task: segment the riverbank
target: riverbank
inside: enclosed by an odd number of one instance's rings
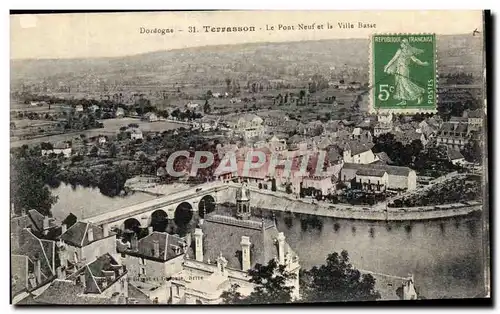
[[[270,210],[312,215],[344,219],[358,220],[381,221],[412,221],[429,220],[469,215],[474,212],[478,212],[482,211],[482,204],[479,202],[468,204],[459,203],[435,206],[379,209],[367,206],[357,206],[345,204],[332,204],[321,202],[312,203],[302,199],[298,199],[288,194],[250,188],[253,194],[251,198],[252,206]],[[237,186],[231,185],[235,193]]]

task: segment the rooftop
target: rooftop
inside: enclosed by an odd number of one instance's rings
[[[250,238],[251,247],[250,251],[251,257],[251,267],[253,267],[258,263],[265,265],[272,259],[278,256],[277,245],[275,241],[279,232],[273,220],[251,216],[250,219],[244,220],[238,219],[232,216],[215,213],[211,213],[205,217],[204,223],[201,227],[204,235],[204,260],[216,261],[220,255],[227,259],[229,268],[238,269],[242,269],[241,252],[242,249],[240,244],[242,236],[246,236]],[[294,256],[297,254],[285,242],[285,251]],[[223,246],[219,245],[224,242]]]
[[[370,170],[371,169],[376,169],[386,171],[389,175],[404,176],[408,176],[410,172],[413,170],[407,167],[393,166],[378,163],[368,164],[360,164],[348,163],[344,163],[343,169],[360,170],[365,171],[366,169]]]
[[[185,253],[182,249],[186,244],[184,239],[176,235],[171,235],[167,233],[154,231],[154,232],[138,240],[137,250],[129,248],[121,243],[117,244],[117,250],[121,253],[125,253],[130,255],[139,256],[152,260],[161,261],[168,261]],[[159,251],[157,255],[155,255],[155,243],[157,243]]]
[[[61,239],[66,243],[78,247],[83,247],[93,242],[100,240],[104,238],[104,230],[99,226],[95,225],[91,223],[78,221],[69,228],[68,228],[66,232],[61,235]],[[93,240],[89,241],[88,233],[90,228],[92,229],[93,235]],[[108,236],[114,235],[114,233],[110,232]]]

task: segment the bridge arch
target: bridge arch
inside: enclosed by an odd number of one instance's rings
[[[139,220],[133,217],[126,219],[123,223],[123,228],[121,228],[125,231],[132,231],[136,233],[141,229],[141,224]]]
[[[206,196],[202,197],[198,204],[198,213],[200,218],[204,218],[205,215],[214,211],[216,207],[216,205],[214,197],[210,195],[204,195]]]
[[[158,209],[151,214],[151,221],[150,226],[153,227],[153,231],[164,232],[166,231],[168,224],[169,218],[168,220],[168,215],[166,211],[161,209]]]
[[[124,221],[121,227],[122,232],[121,235],[122,239],[126,241],[130,241],[134,234],[138,237],[140,236],[141,232],[141,224],[139,220],[133,217],[132,217],[125,220]]]
[[[192,220],[193,216],[193,207],[190,203],[186,202],[182,202],[176,207],[174,215],[174,221],[177,226],[185,226]]]

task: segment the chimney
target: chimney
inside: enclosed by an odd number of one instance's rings
[[[131,239],[131,249],[134,251],[138,250],[138,241],[137,236],[134,232],[134,234]]]
[[[203,232],[201,228],[196,228],[194,233],[195,241],[195,259],[198,261],[202,262],[203,260]]]
[[[57,274],[57,278],[60,279],[64,279],[65,277],[65,273],[62,269],[62,266],[58,266],[56,269]]]
[[[148,233],[149,235],[153,233],[154,229],[153,231],[153,226],[149,226],[148,229]]]
[[[158,240],[154,240],[153,243],[153,251],[154,257],[159,258],[160,256],[159,242]]]
[[[250,240],[248,236],[242,236],[241,238],[241,242],[240,244],[242,248],[242,270],[247,272],[250,268],[251,263],[250,256],[250,247],[251,245]]]
[[[280,232],[278,235],[277,239],[278,245],[278,258],[279,264],[283,265],[285,261],[285,237],[283,232]]]
[[[191,233],[187,233],[185,237],[184,238],[185,241],[187,246],[189,247],[191,244],[192,240]]]
[[[48,229],[49,229],[49,218],[48,216],[44,216],[43,223],[43,229],[44,231]]]
[[[79,274],[80,284],[81,285],[84,287],[86,287],[86,277],[84,272],[83,272]]]
[[[64,234],[67,230],[67,225],[66,224],[62,224],[61,227],[61,234]]]
[[[61,266],[66,267],[67,267],[67,264],[68,260],[66,251],[63,246],[63,248],[58,249],[58,253]]]
[[[38,258],[35,263],[35,273],[37,284],[40,285],[41,283],[41,260],[42,259]]]
[[[89,223],[87,232],[88,240],[89,242],[93,242],[94,240],[94,235],[92,225],[90,225]]]
[[[104,224],[102,225],[103,233],[103,237],[105,238],[109,236],[109,226],[108,224]]]

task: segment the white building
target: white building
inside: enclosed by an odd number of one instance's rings
[[[144,114],[142,118],[143,121],[154,122],[159,121],[159,119],[157,115],[153,112],[149,112],[145,114]]]
[[[347,163],[365,164],[369,164],[374,162],[378,160],[378,158],[371,149],[373,146],[373,144],[365,142],[357,141],[351,141],[344,146],[343,157],[343,161]]]
[[[126,131],[130,133],[130,138],[133,140],[143,139],[143,132],[138,128],[131,128]]]
[[[417,186],[417,176],[415,171],[407,167],[391,166],[384,164],[366,164],[344,163],[340,176],[341,181],[351,188],[351,183],[358,183],[361,178],[362,183],[367,183],[370,179],[370,184],[374,183],[378,180],[380,184],[386,182],[387,189],[392,190],[415,190]],[[387,178],[385,180],[385,173],[387,174]]]
[[[72,153],[72,148],[68,143],[64,142],[60,142],[55,144],[52,149],[42,149],[41,152],[42,156],[45,156],[53,154],[60,155],[62,154],[65,158],[67,158],[71,157]]]

